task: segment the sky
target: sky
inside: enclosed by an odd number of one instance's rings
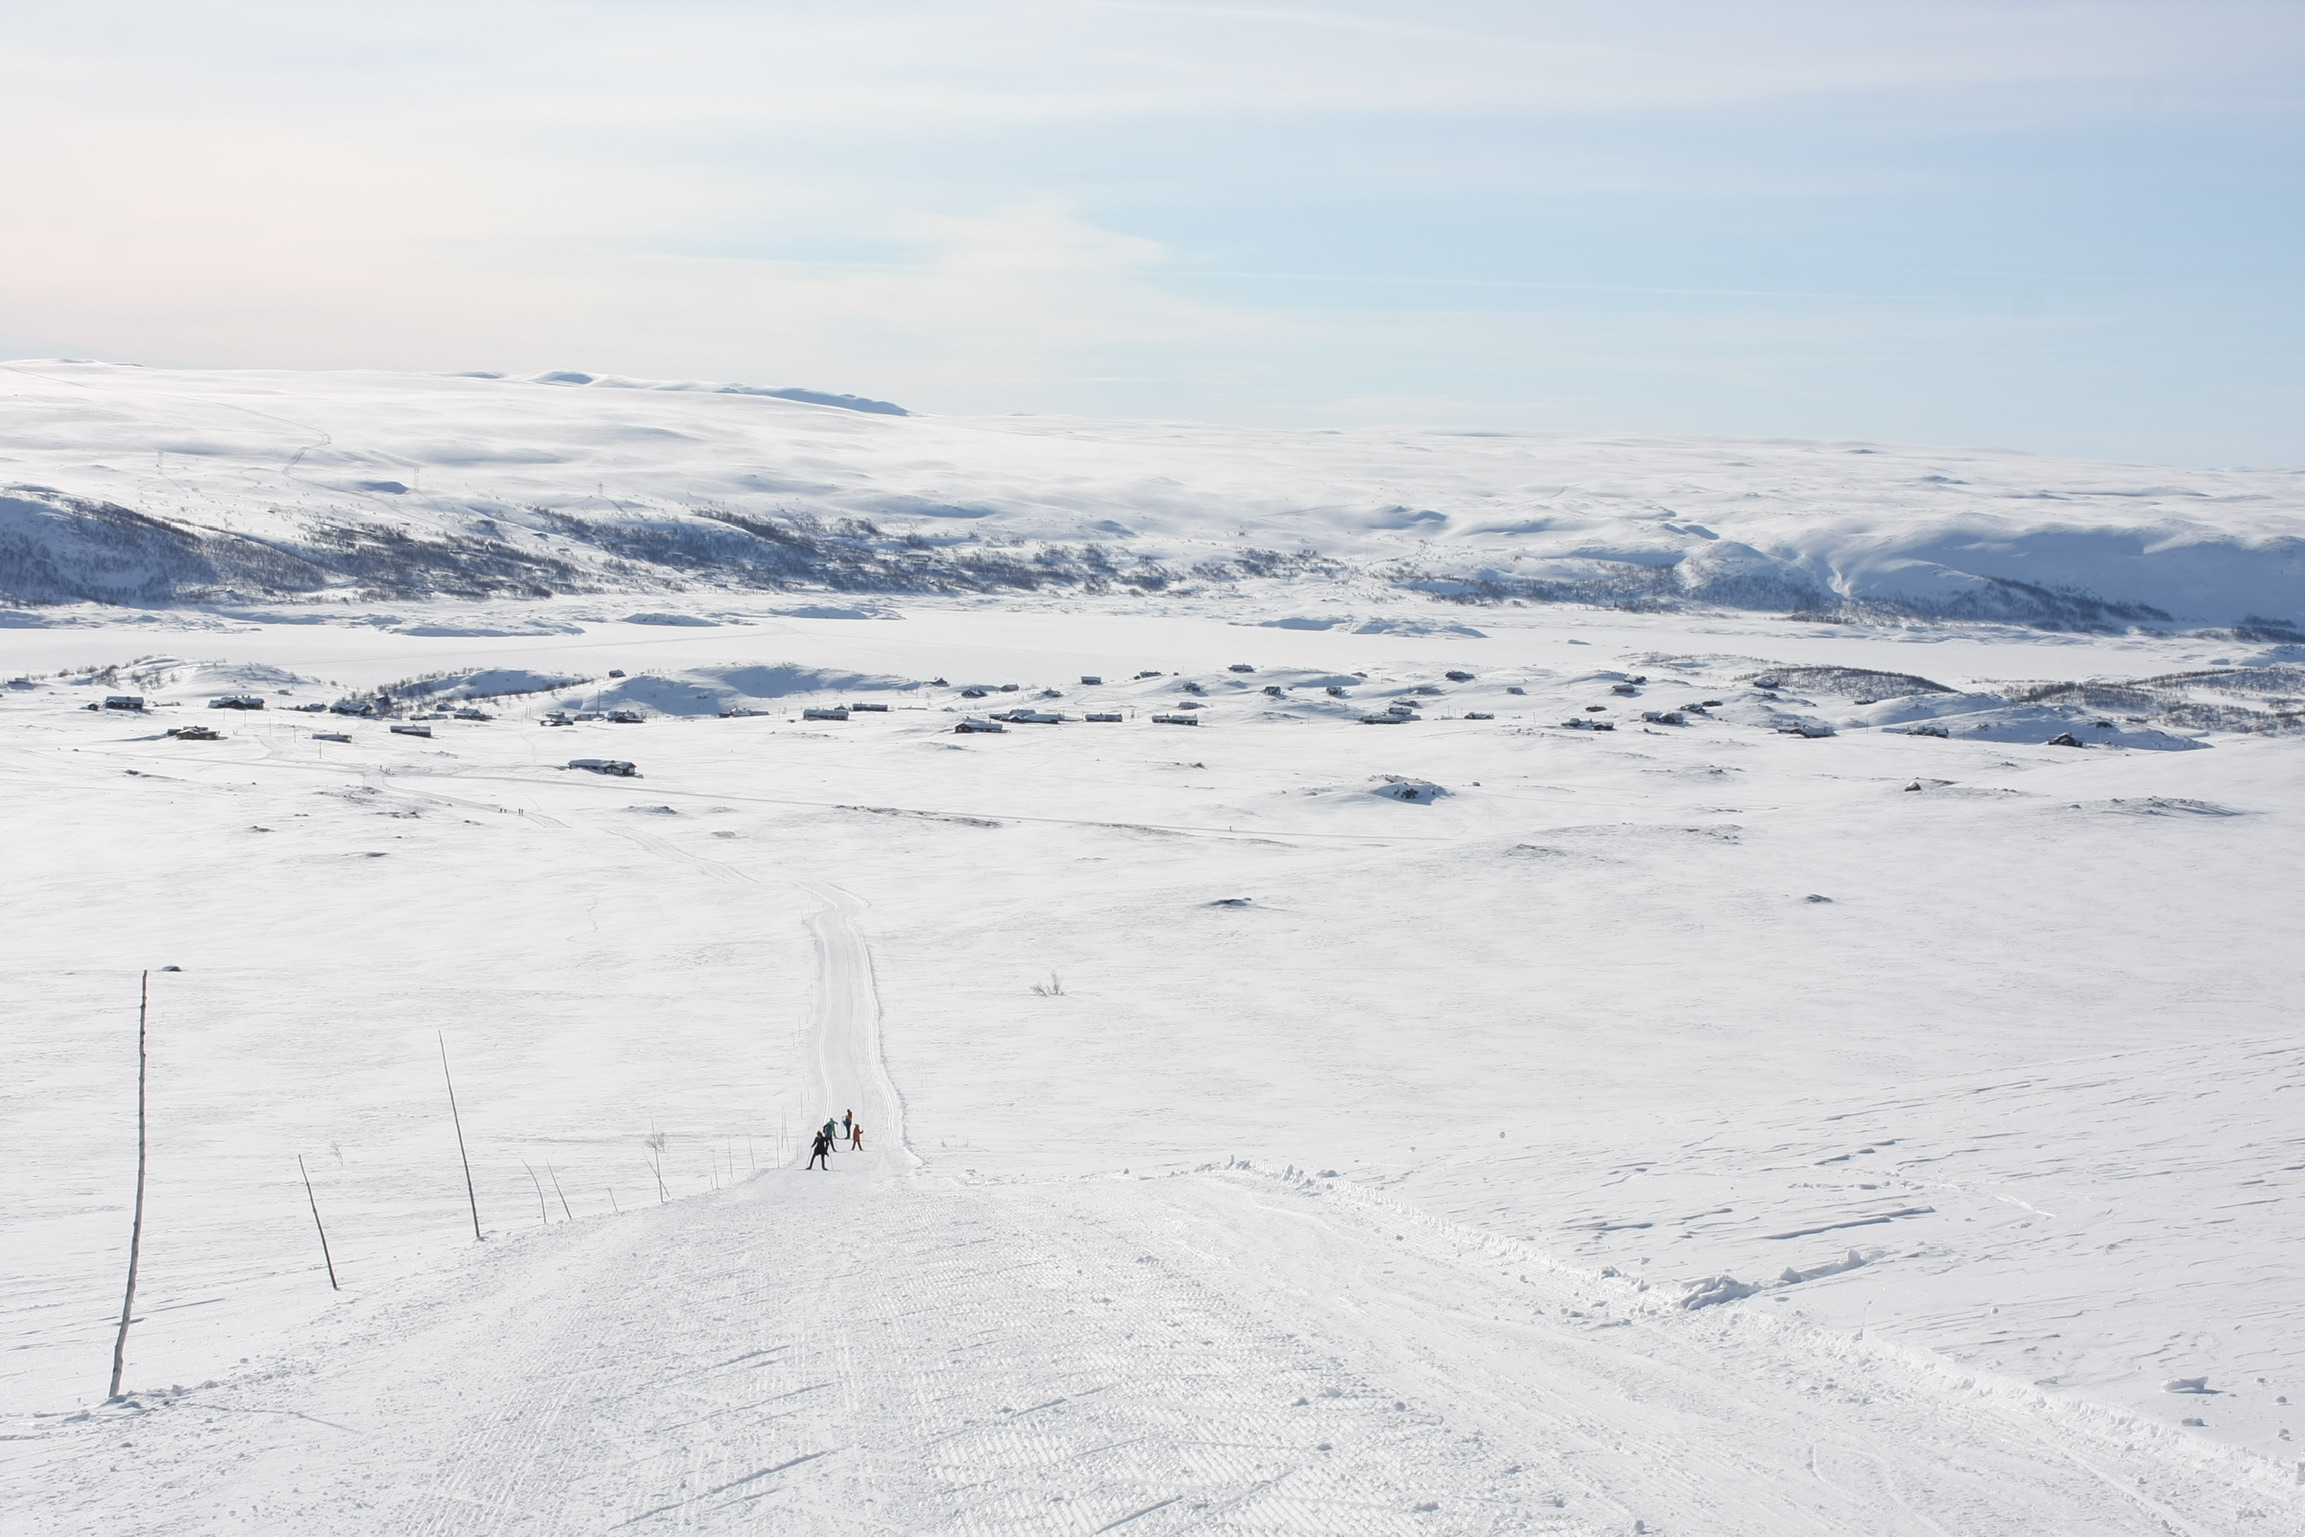
[[[1317,427],[1391,423],[1969,444],[2153,462],[2305,466],[2305,7],[2296,1],[1446,0],[1248,4],[1115,0],[631,0],[330,6],[248,0],[0,6],[0,355],[92,357],[162,366],[586,372],[854,391],[930,412],[1067,414]]]

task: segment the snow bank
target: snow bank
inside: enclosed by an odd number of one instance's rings
[[[459,699],[481,699],[546,692],[576,686],[587,680],[581,675],[513,667],[474,667],[394,684],[389,689],[394,696],[444,700]]]
[[[832,704],[855,694],[902,694],[923,691],[928,685],[903,677],[785,663],[733,663],[637,673],[628,677],[561,683],[563,706],[603,711],[622,709],[667,716],[710,716],[762,706],[775,707],[794,700]],[[581,689],[580,694],[565,694],[569,688]]]

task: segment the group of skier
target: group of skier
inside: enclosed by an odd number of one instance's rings
[[[829,1153],[843,1141],[851,1151],[863,1151],[863,1131],[861,1123],[855,1119],[853,1110],[848,1110],[837,1122],[829,1118],[813,1138],[808,1168],[820,1167],[829,1172]]]

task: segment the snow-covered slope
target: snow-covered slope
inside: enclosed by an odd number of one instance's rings
[[[2302,735],[2272,727],[2305,689],[2292,655],[2205,637],[2089,636],[1535,607],[1486,613],[1481,634],[1272,626],[1245,600],[1163,613],[912,601],[877,621],[743,614],[722,598],[434,605],[396,626],[167,618],[0,629],[0,778],[10,793],[10,880],[0,887],[13,1054],[1,1083],[0,1500],[12,1533],[543,1532],[1767,1534],[2256,1536],[2305,1528],[2305,1363],[2292,1258],[2305,1240],[2298,1133]],[[134,1179],[137,972],[152,975],[150,1187],[125,1401],[104,1403]],[[806,1172],[800,1133],[849,1109],[866,1145]],[[485,1242],[478,1244],[441,1072],[445,1037]],[[1006,702],[1066,719],[961,735],[955,723]],[[388,690],[396,721],[296,712]],[[636,761],[633,779],[568,770],[578,757]],[[805,706],[889,705],[811,721]]]
[[[882,414],[718,386],[545,374],[527,378],[174,371],[46,360],[5,365],[0,392],[0,597],[31,604],[501,595],[722,588],[1169,594],[1294,586],[1335,594],[1424,594],[1471,603],[1558,601],[1992,619],[2061,627],[2240,626],[2276,635],[2305,618],[2305,474],[2185,470],[1873,445],[1402,430],[1295,432],[1042,418],[950,419]]]

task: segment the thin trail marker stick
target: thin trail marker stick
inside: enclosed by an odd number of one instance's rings
[[[612,1214],[620,1214],[620,1207],[616,1201],[612,1186],[608,1191],[611,1199],[612,1207]]]
[[[541,1189],[541,1184],[533,1173],[533,1169],[524,1158],[522,1159],[524,1170],[529,1173],[539,1201],[540,1225],[549,1225],[548,1211]]]
[[[565,1219],[573,1222],[573,1217],[567,1203],[565,1195],[558,1183],[556,1170],[548,1163],[548,1171],[555,1188],[555,1194],[563,1206]]]
[[[445,1050],[444,1032],[439,1037],[444,1076],[447,1087],[467,1189],[476,1241],[485,1241],[477,1214],[477,1202],[464,1141],[461,1131],[461,1124]]]
[[[140,990],[138,1033],[138,1157],[131,1244],[124,1301],[117,1336],[107,1399],[119,1399],[124,1368],[125,1344],[131,1319],[139,1259],[146,1184],[147,1147],[146,1094],[148,1061],[147,1032],[150,969],[143,972]]]
[[[332,1290],[340,1290],[321,1219],[317,1209],[316,1199],[302,1155],[298,1155],[299,1170],[306,1188],[324,1256]]]

